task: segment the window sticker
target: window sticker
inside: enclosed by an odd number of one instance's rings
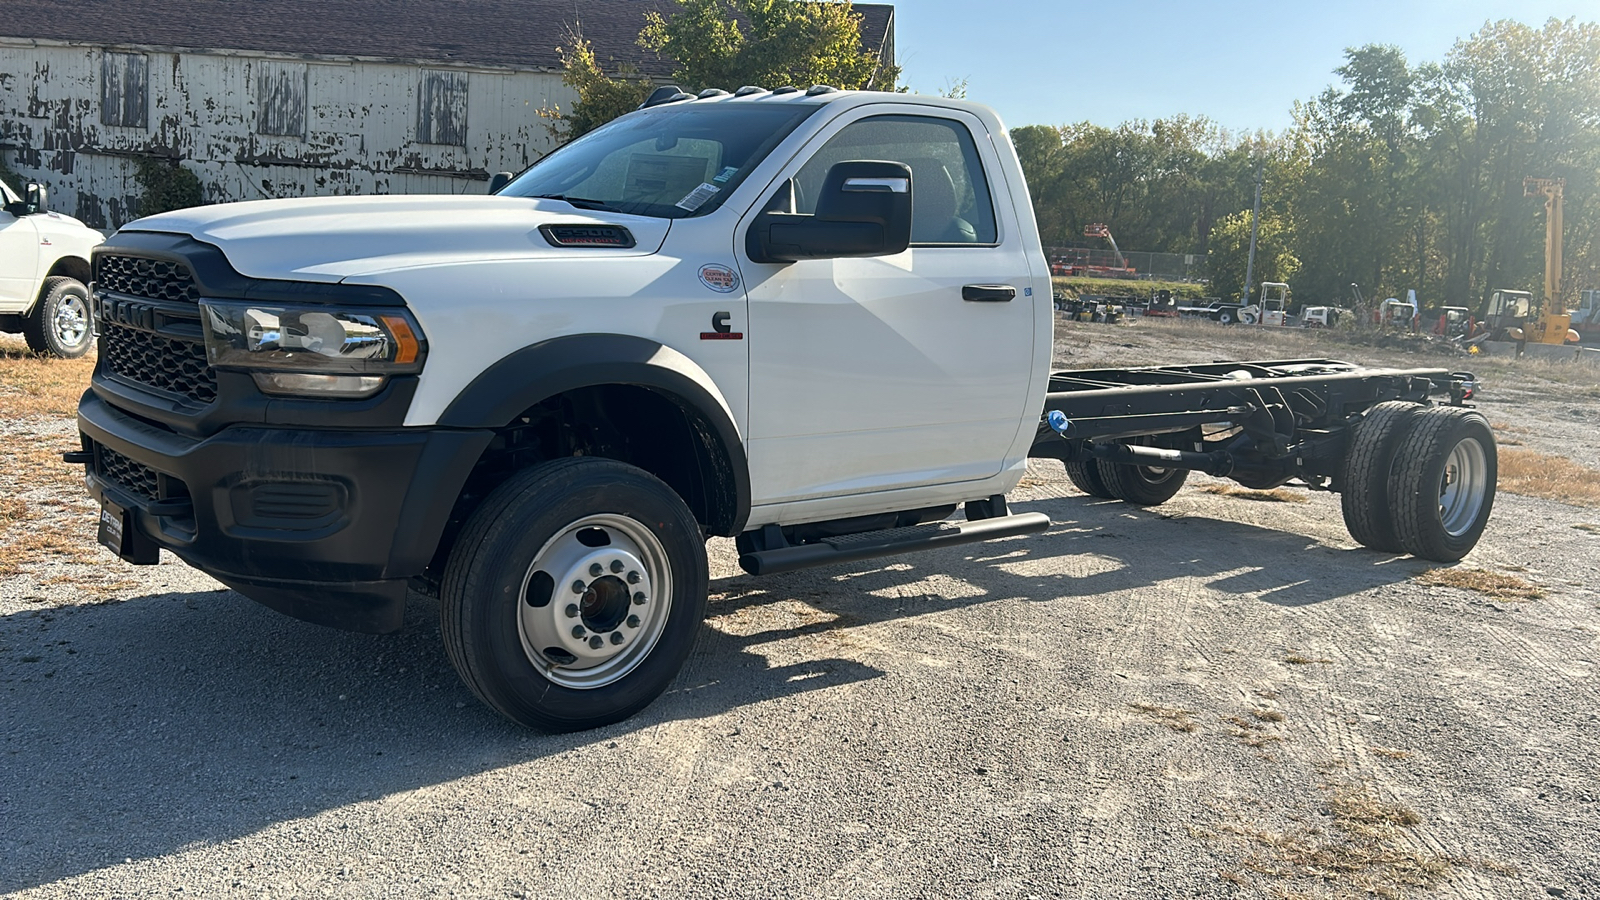
[[[738,168],[734,166],[728,166],[723,169],[712,180],[718,183],[724,183],[731,179],[737,173]]]
[[[674,205],[690,212],[694,212],[721,190],[718,186],[708,183],[702,183]]]

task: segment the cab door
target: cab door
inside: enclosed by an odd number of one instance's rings
[[[748,453],[756,505],[984,479],[998,474],[1023,421],[1034,361],[1035,303],[1049,303],[1048,291],[1038,292],[993,144],[980,119],[955,110],[899,105],[853,109],[818,134],[784,170],[768,194],[792,193],[792,212],[813,213],[822,182],[835,162],[888,159],[912,169],[912,244],[894,256],[762,264],[740,253],[749,309],[750,407]],[[753,209],[735,233],[740,246],[755,214]]]
[[[39,260],[39,242],[36,225],[26,217],[18,217],[9,212],[0,211],[0,312],[20,312],[29,307],[34,299],[33,293]]]

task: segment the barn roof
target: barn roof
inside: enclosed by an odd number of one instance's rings
[[[0,37],[59,41],[100,46],[253,51],[322,57],[352,57],[525,69],[559,69],[557,49],[575,26],[590,41],[602,63],[625,62],[652,76],[669,76],[674,63],[636,45],[647,10],[670,11],[671,0],[5,0]],[[854,4],[863,19],[863,44],[872,48],[886,47],[892,58],[892,5]]]

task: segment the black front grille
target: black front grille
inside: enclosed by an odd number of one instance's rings
[[[159,498],[159,480],[156,471],[102,445],[97,447],[97,473],[100,477],[144,498],[153,501]]]
[[[96,258],[94,278],[98,289],[149,299],[197,303],[200,295],[189,268],[182,263],[139,257],[105,255]]]
[[[103,362],[117,377],[165,392],[178,395],[200,404],[209,404],[217,398],[216,374],[207,364],[204,343],[169,338],[154,333],[103,321],[101,325]]]

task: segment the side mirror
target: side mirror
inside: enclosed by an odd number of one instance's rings
[[[882,161],[848,161],[835,164],[829,171],[817,200],[816,213],[811,215],[780,212],[762,212],[747,233],[746,250],[752,261],[767,263],[785,263],[805,259],[855,258],[893,255],[904,251],[910,244],[912,213],[911,169],[901,163]]]
[[[487,193],[491,195],[499,193],[503,188],[509,184],[513,177],[512,173],[508,172],[500,172],[494,174],[490,180]]]
[[[27,214],[36,214],[48,212],[47,201],[47,192],[43,185],[31,182],[27,186],[25,204],[27,208]]]

